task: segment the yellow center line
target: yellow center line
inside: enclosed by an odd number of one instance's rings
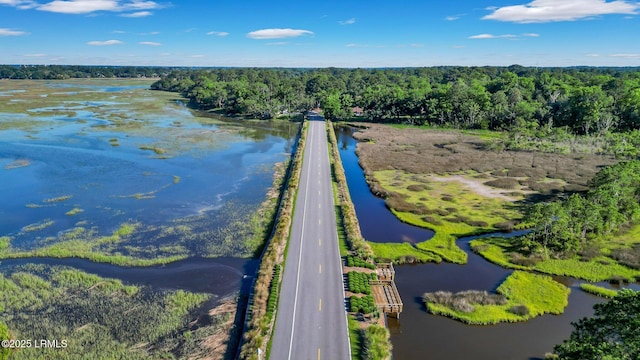
[[[318,224],[321,224],[321,219],[319,219],[318,222]]]
[[[319,273],[322,273],[322,266],[323,265],[319,264]]]
[[[319,347],[318,350],[318,355],[317,359],[320,360],[321,358],[321,352]]]
[[[319,302],[319,310],[321,313],[322,309],[322,299],[320,299]]]
[[[323,239],[319,238],[319,246],[322,246],[322,240]]]

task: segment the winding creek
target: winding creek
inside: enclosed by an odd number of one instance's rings
[[[458,265],[448,263],[408,265],[396,266],[396,284],[405,305],[399,321],[390,317],[388,322],[391,333],[394,359],[473,359],[480,360],[511,359],[542,359],[545,353],[552,351],[553,346],[569,336],[572,329],[571,322],[593,314],[593,305],[604,300],[579,290],[580,280],[556,276],[556,280],[571,288],[568,306],[562,316],[547,315],[535,318],[526,322],[488,326],[471,326],[444,317],[428,314],[421,298],[423,293],[442,290],[455,292],[471,289],[493,291],[512,272],[490,263],[470,250],[469,242],[478,236],[458,239],[458,243],[468,254],[468,264]],[[433,236],[433,231],[412,226],[401,222],[385,207],[383,200],[374,196],[369,190],[355,153],[356,141],[352,136],[354,129],[339,127],[336,131],[349,188],[364,238],[373,242],[418,242],[426,240]],[[487,234],[481,236],[518,236],[517,231],[509,234]],[[640,289],[639,284],[631,284],[631,288]]]

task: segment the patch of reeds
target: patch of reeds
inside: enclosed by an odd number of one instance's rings
[[[469,290],[456,293],[441,291],[430,293],[425,293],[422,300],[428,303],[433,303],[443,305],[465,313],[470,313],[475,310],[474,305],[505,305],[507,302],[506,296],[499,294],[491,294],[485,291]]]
[[[621,264],[640,271],[640,244],[637,244],[630,248],[621,248],[613,250],[610,256]]]
[[[369,360],[385,360],[390,359],[390,355],[392,350],[392,345],[390,339],[390,333],[387,328],[379,325],[371,325],[364,331],[364,335],[363,358]]]
[[[52,198],[44,199],[43,202],[45,203],[49,203],[62,202],[70,199],[74,196],[72,195],[65,195],[61,196]]]

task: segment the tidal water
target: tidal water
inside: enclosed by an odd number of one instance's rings
[[[0,109],[0,237],[8,237],[13,250],[33,250],[68,240],[75,230],[80,241],[93,241],[110,235],[123,224],[137,224],[135,234],[119,243],[108,243],[113,253],[150,258],[157,255],[184,254],[188,259],[173,264],[143,268],[121,267],[76,259],[44,259],[0,260],[0,269],[30,263],[68,266],[135,284],[163,288],[178,288],[224,295],[241,288],[244,274],[251,275],[255,269],[254,262],[232,256],[252,256],[242,248],[251,214],[257,210],[271,187],[276,164],[288,159],[293,149],[298,125],[286,122],[253,122],[215,118],[210,115],[189,110],[179,95],[148,90],[150,82],[143,84],[124,81],[0,81],[3,104]]]

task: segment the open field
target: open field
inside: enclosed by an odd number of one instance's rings
[[[454,243],[457,237],[489,232],[526,228],[526,220],[522,217],[528,203],[551,199],[566,193],[586,190],[589,181],[601,167],[616,162],[611,157],[586,154],[572,154],[491,150],[490,144],[493,137],[483,133],[471,135],[459,132],[394,127],[376,124],[367,124],[365,128],[353,135],[360,141],[357,147],[357,153],[371,189],[374,193],[385,198],[388,207],[404,222],[436,230],[433,239],[415,245],[386,243],[373,245],[377,257],[385,257],[398,262],[418,256],[422,252],[429,252],[447,261],[459,263],[466,263],[466,254]]]

